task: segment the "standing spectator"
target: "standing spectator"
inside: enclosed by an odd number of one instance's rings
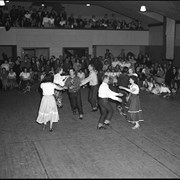
[[[31,15],[29,11],[26,11],[26,12],[23,19],[23,27],[31,27],[32,19],[31,20]]]
[[[65,27],[66,24],[66,20],[62,17],[60,17],[60,19],[58,23],[58,26],[61,27]]]
[[[44,18],[43,16],[43,20],[42,23],[43,27],[46,27],[44,28],[49,27],[50,27],[49,18],[47,13]]]
[[[16,27],[16,23],[18,16],[18,12],[16,8],[16,5],[13,5],[11,10],[10,11],[11,20],[12,26]]]
[[[85,78],[85,74],[82,69],[80,69],[77,74],[77,75],[80,79],[80,81],[83,81]]]
[[[43,16],[42,9],[41,6],[37,12],[36,17],[36,19],[38,27],[41,27],[42,26]]]
[[[104,54],[104,59],[108,59],[108,58],[112,59],[113,58],[113,54],[111,53],[109,49],[106,49],[105,56]]]
[[[44,67],[45,68],[45,72],[48,73],[50,70],[52,66],[51,67],[50,60],[47,60],[47,61]]]
[[[4,91],[6,91],[8,87],[8,73],[5,68],[2,68],[2,71],[0,75],[1,80],[3,87],[2,87]]]
[[[69,69],[73,67],[72,60],[71,62],[70,57],[66,57],[63,63],[63,68],[65,73],[67,74],[69,70]]]
[[[20,64],[21,71],[24,67],[25,68],[29,69],[31,66],[31,65],[28,55],[25,55],[24,57],[24,61],[21,61],[21,66]]]
[[[40,55],[39,62],[40,60],[41,65],[47,64],[46,63],[46,59],[44,55]]]
[[[25,13],[25,9],[24,6],[18,6],[18,25],[21,27],[23,27],[23,21]]]
[[[85,56],[82,56],[81,63],[81,68],[83,71],[87,71],[88,66],[87,59]]]
[[[32,25],[30,26],[34,27],[38,27],[37,20],[37,13],[35,7],[32,11],[31,16],[32,21]]]
[[[91,64],[93,64],[95,68],[98,72],[101,71],[102,71],[103,67],[102,57],[100,56],[98,57],[96,59],[96,57],[91,60]]]
[[[12,61],[12,57],[9,57],[8,60],[9,66],[9,70],[11,67],[12,69],[14,65],[14,61]]]
[[[127,59],[126,58],[125,51],[124,49],[121,49],[121,51],[119,55],[117,56],[123,60]]]
[[[173,66],[172,74],[171,85],[171,89],[175,89],[173,90],[177,89],[175,81],[175,77],[177,76],[178,72],[176,68],[174,67]]]
[[[54,22],[55,20],[53,16],[54,15],[50,15],[49,20],[49,27],[54,28],[55,26]]]
[[[165,83],[170,89],[171,87],[171,81],[173,77],[173,67],[172,62],[168,65],[167,69],[168,68],[165,75]]]
[[[13,65],[13,70],[16,74],[16,81],[18,85],[20,81],[20,77],[19,76],[21,72],[20,63],[18,59],[15,61],[14,67]]]
[[[60,14],[63,18],[65,20],[67,20],[67,14],[65,10],[65,7],[62,7]]]
[[[74,15],[72,13],[68,18],[68,20],[66,21],[68,21],[71,28],[74,28],[74,21],[75,23]]]
[[[144,57],[143,52],[144,51],[140,51],[137,58],[137,63],[142,64],[143,62]]]
[[[177,93],[180,93],[180,68],[178,68],[176,78],[175,76],[175,81],[177,85]]]
[[[77,58],[74,63],[73,65],[73,69],[74,67],[76,74],[81,68],[81,64],[79,58]]]
[[[60,62],[60,59],[58,58],[54,61],[53,66],[55,71],[58,70],[60,70],[58,69],[62,67],[62,65]]]

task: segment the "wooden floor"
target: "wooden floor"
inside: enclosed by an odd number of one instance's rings
[[[100,113],[91,111],[90,105],[87,101],[87,89],[83,89],[82,95],[84,111],[84,120],[79,120],[77,115],[73,115],[70,108],[69,100],[66,93],[63,94],[64,98],[64,107],[59,110],[60,117],[60,121],[55,124],[55,130],[51,133],[48,128],[43,132],[41,125],[36,123],[40,99],[38,92],[32,92],[29,94],[21,94],[17,91],[7,92],[0,92],[0,178],[180,178],[180,100],[167,100],[160,97],[142,92],[140,96],[143,113],[145,121],[141,123],[140,129],[132,130],[132,124],[126,122],[124,118],[115,110],[112,122],[112,126],[106,130],[97,130],[96,128]]]

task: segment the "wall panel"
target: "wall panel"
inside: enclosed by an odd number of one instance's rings
[[[17,54],[21,56],[22,48],[35,47],[35,48],[42,47],[50,47],[50,56],[53,55],[57,56],[62,55],[62,51],[63,47],[89,47],[89,54],[92,54],[92,49],[93,45],[109,45],[113,46],[122,45],[127,45],[131,46],[134,45],[138,46],[145,45],[147,46],[149,41],[149,31],[124,31],[118,30],[120,31],[112,30],[75,30],[69,29],[71,30],[59,29],[35,29],[15,28],[11,28],[8,32],[1,28],[0,31],[0,45],[9,44],[7,45],[11,45],[17,44]]]

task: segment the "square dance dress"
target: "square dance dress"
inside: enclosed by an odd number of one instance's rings
[[[47,83],[41,83],[41,85],[40,86],[43,92],[43,96],[41,102],[38,115],[36,122],[40,123],[41,124],[45,124],[50,121],[53,122],[58,122],[59,120],[59,116],[56,102],[54,96],[54,91],[56,87],[56,85],[50,82],[45,82]]]

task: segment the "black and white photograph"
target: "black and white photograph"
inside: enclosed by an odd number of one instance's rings
[[[158,179],[180,178],[180,34],[180,1],[136,1],[118,0],[114,1],[76,0],[0,0],[0,148],[0,179],[105,179],[124,179],[128,178],[135,179],[139,178]]]

